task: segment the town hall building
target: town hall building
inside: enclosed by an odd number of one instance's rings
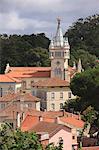
[[[55,36],[53,38],[50,43],[49,48],[49,58],[51,61],[51,67],[11,67],[8,63],[5,70],[5,76],[16,79],[21,81],[21,85],[20,89],[22,93],[22,91],[25,93],[29,93],[31,92],[34,96],[39,98],[40,100],[40,108],[41,110],[52,111],[58,111],[62,109],[66,101],[73,99],[75,99],[75,97],[72,93],[70,89],[70,81],[77,72],[81,72],[82,71],[81,60],[79,60],[77,69],[75,63],[74,63],[73,67],[72,67],[69,66],[70,53],[70,46],[68,40],[68,38],[64,38],[63,35],[60,22],[60,19],[57,19],[57,28]],[[5,90],[2,84],[2,91]],[[8,93],[7,89],[6,90],[4,93]],[[1,85],[1,80],[0,83]],[[10,87],[11,89],[11,84]]]

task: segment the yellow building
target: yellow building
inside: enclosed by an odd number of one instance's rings
[[[16,93],[20,91],[21,89],[21,80],[17,79],[13,77],[10,77],[4,74],[0,75],[0,97],[4,96],[5,94],[12,93]]]

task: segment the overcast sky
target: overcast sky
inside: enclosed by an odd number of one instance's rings
[[[0,0],[0,33],[15,34],[27,34],[38,33],[42,32],[46,33],[46,35],[51,37],[55,32],[56,30],[56,19],[58,16],[62,19],[61,24],[64,32],[71,26],[73,22],[75,22],[78,18],[85,17],[96,14],[96,13],[99,14],[99,0]]]

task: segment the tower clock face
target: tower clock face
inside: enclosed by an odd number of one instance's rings
[[[60,61],[57,61],[56,64],[59,65],[60,65]]]

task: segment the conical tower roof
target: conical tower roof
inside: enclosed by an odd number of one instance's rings
[[[57,18],[57,22],[58,22],[56,34],[54,39],[55,45],[56,46],[63,46],[64,40],[62,30],[60,24],[60,20],[61,22],[60,18]]]

